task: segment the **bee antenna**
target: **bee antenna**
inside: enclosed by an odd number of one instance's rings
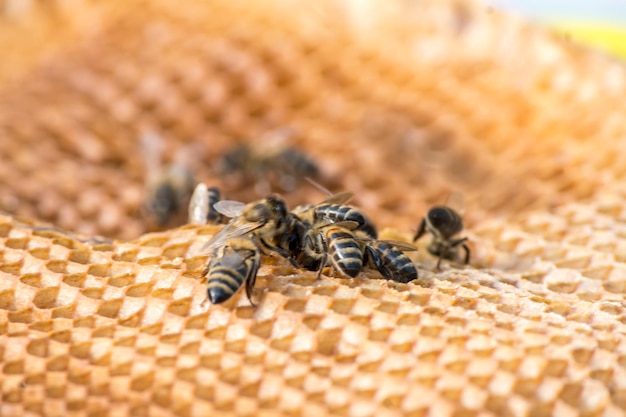
[[[315,187],[316,188],[329,196],[332,196],[332,193],[328,189],[309,177],[305,177],[305,180]]]

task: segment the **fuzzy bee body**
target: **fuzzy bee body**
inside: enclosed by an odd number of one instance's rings
[[[362,269],[363,265],[363,247],[355,238],[354,234],[342,224],[334,224],[333,223],[311,228],[305,236],[301,255],[299,259],[300,264],[304,267],[311,270],[317,269],[319,278],[324,267],[330,263],[336,270],[345,275],[352,278],[356,277]],[[345,222],[351,224],[355,222]]]
[[[261,261],[261,253],[259,247],[252,238],[244,237],[230,238],[219,250],[217,254],[212,258],[208,266],[203,272],[203,276],[208,274],[207,281],[207,290],[208,298],[212,304],[217,304],[225,302],[234,296],[241,287],[245,285],[245,289],[246,295],[251,304],[254,305],[251,299],[253,289],[257,274]]]
[[[221,193],[217,187],[209,187],[207,191],[208,195],[208,213],[206,217],[207,222],[211,224],[218,224],[222,222],[223,216],[214,208],[214,204],[221,200]]]
[[[273,171],[275,175],[279,178],[280,184],[283,189],[290,190],[295,188],[295,181],[300,178],[311,177],[318,177],[320,173],[319,167],[308,156],[294,148],[287,148],[268,158],[268,171]]]
[[[405,253],[392,243],[384,241],[373,241],[365,245],[365,262],[369,264],[380,272],[385,278],[399,282],[406,283],[414,280],[418,278],[417,270],[414,263]]]
[[[356,230],[364,232],[370,238],[376,239],[378,235],[376,227],[374,225],[361,211],[354,207],[338,204],[322,204],[313,208],[313,217],[315,222],[328,221],[336,222],[353,221],[358,224]]]
[[[431,233],[432,239],[427,248],[430,253],[438,258],[437,268],[439,269],[441,260],[444,259],[453,261],[457,259],[459,246],[463,248],[465,252],[464,264],[469,263],[470,257],[470,250],[466,243],[467,238],[453,239],[454,236],[460,233],[463,229],[463,222],[461,216],[452,208],[445,206],[435,206],[430,209],[426,216],[421,222],[413,239],[414,243],[416,241],[427,232]]]
[[[298,181],[306,177],[318,177],[320,173],[319,167],[308,155],[286,143],[287,138],[294,133],[289,129],[282,129],[267,134],[263,140],[264,146],[260,147],[245,143],[237,145],[223,155],[216,164],[218,174],[224,176],[234,176],[246,181],[251,180],[257,180],[257,185],[264,184],[265,188],[269,188],[269,183],[273,180],[277,181],[279,186],[286,191],[292,191],[296,186]]]
[[[324,201],[314,205],[303,205],[296,207],[293,211],[305,223],[310,227],[324,223],[354,222],[358,225],[355,230],[363,232],[369,237],[373,239],[377,238],[377,230],[371,220],[358,209],[345,204],[354,196],[351,192],[343,192],[332,195]],[[314,183],[318,188],[320,186]]]
[[[168,223],[170,219],[182,210],[187,204],[195,185],[195,179],[191,166],[190,155],[192,151],[191,147],[180,149],[176,154],[173,162],[167,166],[163,166],[161,158],[165,144],[159,136],[153,133],[147,133],[141,136],[141,144],[146,166],[147,190],[147,198],[144,206],[154,217],[158,224],[162,226]]]
[[[172,166],[160,173],[157,179],[150,183],[148,189],[148,196],[146,205],[149,211],[152,212],[157,222],[161,225],[166,224],[172,216],[179,212],[185,205],[190,196],[194,186],[194,176],[190,169],[180,166]]]
[[[214,208],[221,214],[232,219],[203,247],[202,251],[214,251],[230,238],[243,236],[249,234],[255,238],[262,251],[268,250],[278,253],[297,267],[297,265],[289,252],[275,243],[288,233],[290,225],[290,214],[283,199],[277,195],[272,195],[267,198],[255,201],[248,204],[230,200],[223,200],[214,204]]]

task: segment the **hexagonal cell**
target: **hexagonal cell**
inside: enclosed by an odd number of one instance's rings
[[[56,307],[57,298],[59,293],[59,287],[52,287],[48,288],[42,288],[38,290],[33,300],[33,304],[38,308],[43,309],[48,309]]]
[[[92,275],[98,277],[106,277],[110,276],[111,272],[111,264],[91,264],[87,270],[87,274]]]
[[[23,250],[27,248],[30,239],[28,237],[24,237],[22,238],[9,238],[4,241],[4,245],[9,248]]]
[[[73,262],[75,262],[81,264],[88,264],[90,261],[90,256],[91,254],[89,250],[85,249],[76,249],[71,251],[68,257],[68,261]]]
[[[122,262],[134,262],[139,252],[139,249],[135,248],[131,249],[130,249],[119,252],[114,254],[112,259],[115,261]]]

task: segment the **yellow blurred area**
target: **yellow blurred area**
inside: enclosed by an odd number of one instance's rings
[[[567,22],[556,22],[551,24],[557,31],[566,33],[574,40],[603,50],[607,52],[620,57],[626,60],[626,28],[611,25],[605,23],[583,22],[577,22],[569,21]]]

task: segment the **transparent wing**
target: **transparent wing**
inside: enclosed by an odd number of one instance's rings
[[[232,268],[238,268],[245,260],[243,256],[237,252],[231,252],[221,257],[219,261],[220,265]]]
[[[389,240],[379,240],[379,242],[382,242],[393,246],[398,249],[402,251],[417,251],[418,247],[410,243],[401,241]]]
[[[258,222],[251,222],[241,223],[236,220],[232,220],[227,224],[205,244],[202,247],[199,251],[200,254],[209,253],[213,253],[227,242],[226,241],[232,238],[239,237],[251,232],[256,229],[262,226],[262,223]]]
[[[245,203],[233,200],[222,200],[214,204],[214,209],[221,214],[225,216],[230,218],[234,218],[240,216],[243,212],[244,208],[246,205]]]
[[[355,237],[355,240],[367,242],[371,242],[374,241],[387,244],[392,246],[402,251],[418,251],[418,247],[410,243],[401,241],[389,240],[380,240],[364,237]]]
[[[346,229],[351,231],[356,229],[357,227],[358,229],[359,224],[358,222],[350,221],[333,222],[332,220],[325,218],[324,221],[319,223],[315,225],[315,229],[318,229],[332,225],[333,226]]]
[[[267,132],[259,138],[260,142],[264,144],[265,154],[270,155],[274,155],[286,149],[288,146],[289,139],[290,139],[297,133],[294,129],[290,127],[284,127],[271,131]]]
[[[209,195],[207,186],[203,183],[198,183],[190,199],[188,211],[188,224],[202,225],[206,224],[209,212]]]
[[[349,202],[354,196],[353,192],[348,191],[344,191],[330,196],[330,197],[318,204],[345,204]]]

